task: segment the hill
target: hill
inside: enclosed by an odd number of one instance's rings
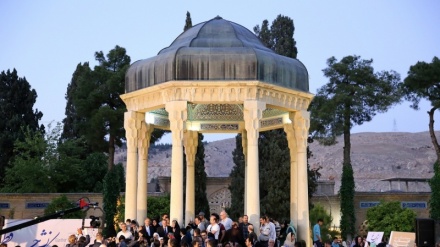
[[[431,178],[433,174],[433,163],[436,157],[428,132],[412,133],[390,132],[386,133],[361,133],[353,134],[351,138],[352,148],[352,163],[356,185],[356,191],[380,191],[389,190],[389,183],[379,180],[393,177],[414,178]],[[315,142],[309,146],[314,155],[309,161],[311,168],[322,167],[320,171],[322,180],[335,180],[335,194],[338,190],[340,185],[340,178],[342,169],[343,145],[342,137],[340,137],[337,144],[333,146],[323,146]],[[235,148],[235,138],[205,143],[205,164],[207,175],[211,177],[228,177],[234,164],[232,160],[232,152]],[[171,145],[159,145],[150,147],[149,156],[149,179],[161,176],[170,176],[171,170]],[[429,191],[429,186],[424,183],[409,183],[410,189],[420,191]],[[117,155],[120,161],[123,161],[125,151],[121,150]],[[399,189],[396,181],[391,189]],[[405,184],[401,183],[403,190]]]

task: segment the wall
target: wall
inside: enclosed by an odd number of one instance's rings
[[[7,218],[22,219],[32,219],[35,217],[44,215],[44,209],[52,200],[54,198],[60,197],[63,193],[53,193],[49,194],[37,193],[0,193],[0,214]],[[98,206],[101,207],[103,206],[102,201],[102,194],[94,193],[65,193],[66,196],[70,201],[75,202],[84,197],[87,197],[90,201],[92,203],[98,202]],[[88,217],[91,215],[98,216],[102,214],[100,210],[96,209],[90,209],[86,212]]]

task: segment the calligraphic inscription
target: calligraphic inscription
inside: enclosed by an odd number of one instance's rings
[[[261,128],[262,128],[270,126],[279,125],[283,124],[283,122],[282,118],[274,118],[276,119],[261,120],[260,123]]]
[[[26,203],[26,209],[33,209],[46,208],[49,204],[49,203],[33,202],[29,203]]]
[[[0,209],[9,209],[10,208],[10,204],[8,203],[0,203]]]
[[[234,131],[239,129],[239,125],[237,124],[201,124],[200,126],[201,130],[234,130]]]
[[[425,201],[402,201],[401,203],[401,207],[405,209],[405,208],[416,209],[426,209],[427,207],[427,202]]]
[[[360,202],[360,208],[369,208],[377,206],[377,205],[381,203],[377,201],[363,201],[365,202]]]

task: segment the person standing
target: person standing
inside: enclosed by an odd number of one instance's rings
[[[221,221],[219,222],[225,227],[225,231],[227,231],[232,228],[232,223],[233,223],[231,219],[229,218],[227,212],[223,210],[220,214]]]
[[[249,226],[248,217],[249,216],[245,215],[242,217],[242,221],[243,222],[239,223],[239,228],[242,234],[243,239],[247,239],[249,235],[248,226]]]
[[[320,227],[321,226],[323,225],[323,219],[318,219],[317,223],[314,225],[313,230],[313,243],[316,244],[316,247],[322,247],[322,241]]]

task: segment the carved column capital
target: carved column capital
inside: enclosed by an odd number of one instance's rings
[[[124,113],[124,127],[126,132],[127,148],[133,150],[137,148],[138,142],[139,129],[141,128],[141,122],[144,121],[144,114],[138,112],[130,111]]]
[[[183,139],[187,163],[187,166],[194,166],[195,156],[197,151],[198,143],[198,132],[194,131],[192,131],[186,130],[188,131],[184,131],[184,139]]]
[[[289,113],[289,117],[293,125],[295,133],[296,141],[297,141],[296,145],[297,145],[298,152],[306,152],[307,147],[307,143],[309,131],[310,123],[310,113],[306,111],[297,111],[295,112]]]
[[[154,128],[151,124],[149,124],[144,121],[142,121],[141,124],[138,137],[138,153],[140,157],[144,157],[146,158],[148,151],[149,146],[150,148],[151,133],[153,132]]]
[[[260,121],[262,118],[262,114],[263,112],[266,108],[266,103],[261,101],[253,100],[245,100],[244,103],[243,116],[244,114],[245,127],[247,134],[248,143],[246,144],[254,146],[258,145],[258,140],[260,125]]]
[[[170,125],[171,132],[172,130],[173,145],[182,146],[183,132],[185,127],[185,123],[187,119],[187,101],[169,101],[171,102],[167,102],[165,108],[168,113],[169,117]]]

